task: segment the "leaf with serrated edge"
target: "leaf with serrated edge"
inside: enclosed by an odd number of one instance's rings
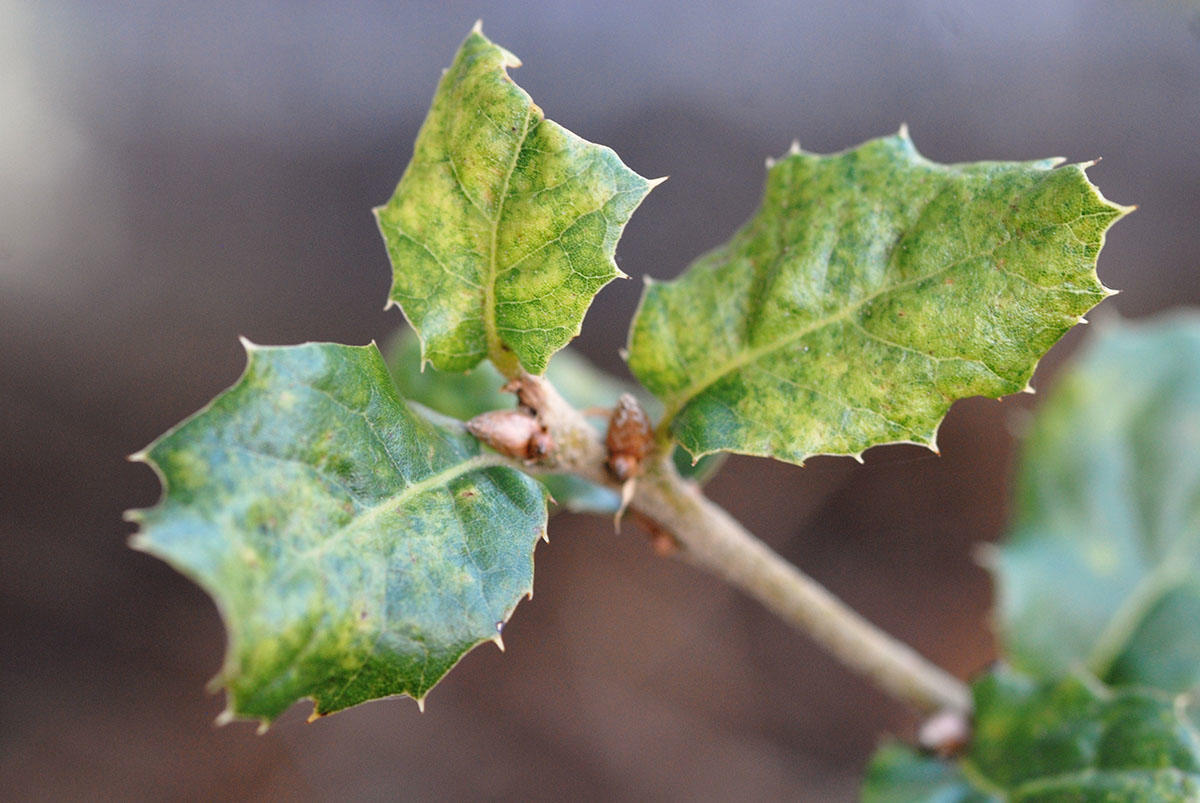
[[[520,365],[536,375],[544,372],[551,355],[579,333],[581,322],[597,291],[621,274],[614,261],[615,248],[625,223],[654,184],[628,169],[611,149],[587,142],[550,120],[508,76],[505,68],[521,66],[518,58],[485,38],[477,24],[440,81],[432,106],[417,138],[412,159],[389,203],[375,210],[394,271],[390,302],[398,303],[423,340],[423,357],[442,370],[469,370],[487,356],[510,377]]]
[[[1136,800],[1183,803],[1200,797],[1200,737],[1170,696],[1147,690],[1110,691],[1084,676],[1040,683],[1002,668],[975,683],[974,736],[965,757],[955,762],[942,762],[893,744],[885,745],[873,759],[863,791],[864,803],[894,803],[913,801],[1043,803],[1047,801]]]
[[[1026,389],[1038,358],[1108,292],[1096,277],[1095,264],[1107,227],[1127,210],[1106,201],[1084,175],[1085,164],[1054,168],[1058,160],[940,165],[920,156],[903,128],[899,133],[829,157],[794,150],[770,167],[761,210],[725,245],[700,258],[680,279],[667,283],[648,282],[631,334],[629,364],[637,378],[664,401],[671,433],[695,456],[725,450],[801,463],[813,454],[859,454],[882,443],[913,442],[935,448],[936,429],[954,399],[975,395],[999,396]]]
[[[1061,377],[1040,409],[1023,448],[1011,537],[991,559],[999,591],[998,617],[1014,663],[1032,672],[1060,674],[1083,664],[1109,684],[1147,685],[1178,692],[1200,688],[1200,316],[1191,313],[1143,324],[1105,321],[1087,350]]]
[[[165,560],[212,595],[226,624],[229,640],[225,664],[216,681],[228,689],[229,706],[224,718],[256,718],[266,725],[298,698],[312,698],[315,717],[386,695],[406,694],[419,700],[473,646],[494,639],[521,597],[532,592],[533,548],[546,526],[546,494],[533,479],[500,463],[458,425],[448,426],[415,414],[398,396],[377,348],[324,344],[266,348],[247,345],[248,364],[239,382],[135,457],[154,466],[166,489],[158,506],[129,514],[141,527],[132,545]]]

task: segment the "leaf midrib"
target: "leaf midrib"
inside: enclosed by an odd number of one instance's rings
[[[931,272],[881,288],[857,301],[849,304],[836,312],[818,319],[806,326],[788,333],[782,338],[742,351],[738,357],[709,372],[677,394],[673,394],[667,404],[661,426],[666,427],[675,416],[693,399],[717,381],[775,351],[779,350],[816,331],[849,318],[871,302],[884,295],[935,278],[960,266],[965,263],[994,252],[1003,245],[1006,240],[988,251],[970,255]],[[962,357],[956,358],[976,362],[980,361]],[[931,355],[927,355],[934,359],[942,359]]]
[[[508,188],[528,136],[531,121],[534,116],[534,110],[531,106],[526,109],[524,124],[502,183],[496,206],[496,212],[489,222],[491,227],[489,252],[488,273],[483,284],[484,295],[483,304],[483,320],[489,356],[498,369],[507,376],[512,376],[516,369],[511,355],[505,351],[500,337],[496,320],[496,282],[498,274],[497,254],[498,250],[498,234],[508,194]]]
[[[382,501],[358,513],[328,537],[305,551],[296,554],[296,558],[303,559],[319,556],[336,544],[340,544],[350,531],[372,521],[387,512],[394,511],[412,499],[433,488],[447,484],[458,477],[482,469],[508,465],[507,459],[498,454],[486,453],[471,458],[405,486],[397,493],[387,497]],[[238,445],[244,450],[267,457],[295,462],[316,471],[316,467],[306,462],[258,452],[243,445]]]

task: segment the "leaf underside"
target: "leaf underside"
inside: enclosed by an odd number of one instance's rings
[[[141,525],[133,545],[161,558],[201,585],[217,602],[230,636],[226,659],[217,681],[229,690],[228,716],[255,718],[266,724],[299,698],[313,698],[315,715],[336,711],[379,696],[406,694],[419,700],[470,648],[495,637],[521,597],[532,590],[533,547],[546,528],[545,492],[534,480],[481,454],[479,444],[459,426],[435,422],[413,412],[397,394],[377,348],[327,344],[275,348],[248,347],[248,367],[238,383],[138,455],[158,471],[166,490],[158,506],[129,515]]]
[[[1107,227],[1127,210],[1106,201],[1086,178],[1082,164],[1054,168],[1057,160],[940,165],[920,157],[904,130],[831,157],[794,151],[770,168],[762,208],[727,244],[701,257],[677,281],[648,283],[631,333],[629,366],[641,382],[664,401],[671,432],[694,456],[725,450],[801,463],[813,454],[858,454],[872,446],[895,441],[934,445],[937,427],[954,399],[975,395],[999,396],[1025,389],[1040,356],[1108,292],[1096,277],[1095,264]]]
[[[1001,627],[1015,665],[1037,674],[1061,674],[1084,664],[1108,684],[1147,685],[1180,693],[1200,687],[1200,317],[1193,314],[1145,324],[1106,322],[1096,340],[1060,379],[1041,408],[1024,445],[1012,531],[995,561]]]
[[[929,800],[941,803],[1016,803],[1117,800],[1192,801],[1200,794],[1200,737],[1172,700],[1156,692],[1128,690],[1111,693],[1076,677],[1042,684],[1001,669],[976,683],[974,740],[966,755],[958,762],[945,762],[893,743],[882,748],[872,761],[863,791],[864,803],[910,803]]]
[[[477,28],[469,35],[441,81],[415,145],[413,157],[390,201],[375,211],[393,268],[392,302],[398,303],[423,340],[423,356],[441,370],[468,370],[488,356],[508,375],[514,373],[514,356],[528,372],[543,374],[551,355],[579,333],[582,319],[597,291],[621,274],[614,261],[615,246],[626,222],[654,183],[628,169],[611,149],[587,142],[550,120],[508,76],[505,68],[520,66],[515,56],[487,40]]]

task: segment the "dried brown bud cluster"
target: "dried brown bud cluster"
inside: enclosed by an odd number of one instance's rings
[[[537,418],[525,409],[486,412],[471,419],[466,425],[469,432],[495,450],[507,456],[530,461],[537,461],[547,456],[553,448],[552,438]]]
[[[611,415],[606,440],[609,469],[618,481],[624,482],[639,475],[642,470],[642,462],[650,450],[653,440],[653,432],[647,415],[634,396],[627,393],[621,395]]]

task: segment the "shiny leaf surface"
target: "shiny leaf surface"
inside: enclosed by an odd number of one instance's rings
[[[546,506],[543,488],[523,473],[502,466],[457,424],[431,420],[412,411],[397,394],[377,348],[310,344],[275,348],[248,347],[248,367],[238,383],[138,455],[156,469],[166,489],[158,506],[129,515],[141,525],[132,545],[163,559],[204,588],[217,603],[230,636],[226,658],[217,682],[228,689],[228,715],[271,721],[299,697],[314,699],[314,715],[333,712],[379,696],[406,694],[419,700],[473,646],[496,637],[521,597],[532,590],[534,543],[545,532]]]

